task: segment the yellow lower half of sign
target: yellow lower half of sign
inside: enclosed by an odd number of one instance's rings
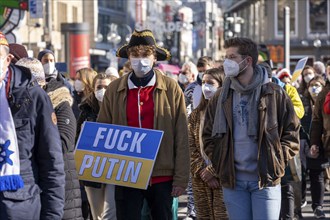
[[[295,82],[301,74],[302,73],[302,69],[299,69],[295,71],[292,75],[292,77],[291,82]]]
[[[143,189],[147,188],[152,170],[154,161],[152,160],[138,158],[134,158],[126,156],[117,155],[95,152],[80,150],[76,150],[75,155],[75,161],[79,180],[85,180],[90,181],[124,186]]]

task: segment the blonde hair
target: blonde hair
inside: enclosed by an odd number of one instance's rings
[[[99,80],[109,79],[110,81],[111,82],[115,80],[116,79],[118,78],[112,75],[110,75],[103,73],[99,73],[95,76],[97,77],[94,77],[93,82],[93,90],[95,87],[96,81]]]
[[[92,93],[93,91],[93,81],[97,74],[98,73],[91,68],[81,68],[83,69],[79,69],[76,73],[80,75],[80,79],[84,84],[85,85],[84,94],[86,96]]]

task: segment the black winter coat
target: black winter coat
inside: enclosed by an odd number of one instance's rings
[[[63,219],[82,219],[81,200],[80,186],[75,165],[74,156],[75,140],[76,124],[76,120],[71,107],[73,100],[71,95],[69,91],[65,85],[63,79],[58,78],[56,79],[51,79],[47,84],[45,90],[49,96],[53,105],[54,110],[57,118],[57,122],[62,144],[62,149],[64,161],[65,179],[65,202]]]
[[[28,69],[11,65],[9,68],[11,73],[10,88],[8,100],[15,126],[18,143],[20,160],[20,173],[24,182],[24,187],[15,191],[6,191],[0,192],[0,219],[30,219],[57,220],[62,219],[64,203],[64,189],[65,177],[59,132],[57,128],[52,105],[48,96],[40,87],[37,82]]]
[[[77,128],[76,141],[79,137],[80,131],[81,131],[81,127],[85,120],[86,121],[90,121],[95,122],[97,118],[100,108],[99,103],[94,94],[95,93],[91,93],[79,106],[80,111],[81,111],[77,121]],[[101,183],[86,181],[82,181],[82,185],[97,188],[101,188],[102,184]]]

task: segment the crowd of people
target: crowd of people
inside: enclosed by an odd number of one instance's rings
[[[88,67],[77,70],[74,79],[67,79],[64,74],[56,69],[54,52],[47,49],[40,51],[36,58],[29,57],[23,45],[8,43],[6,37],[0,32],[0,219],[107,219],[111,220],[152,219],[177,219],[178,197],[188,193],[187,219],[293,219],[302,217],[301,210],[306,204],[307,181],[310,185],[312,209],[316,218],[325,218],[323,207],[325,189],[330,191],[330,63],[314,62],[313,66],[306,65],[297,81],[292,82],[292,75],[289,69],[276,69],[270,62],[260,59],[257,44],[250,39],[237,37],[225,41],[225,60],[216,60],[207,56],[200,57],[196,64],[191,61],[184,63],[179,74],[164,73],[157,68],[157,61],[169,61],[171,57],[169,51],[157,45],[152,32],[148,30],[135,30],[128,43],[117,50],[117,57],[128,59],[121,71],[111,67],[100,73]],[[74,155],[75,148],[84,121],[89,121],[164,131],[147,190],[96,182],[79,180]]]

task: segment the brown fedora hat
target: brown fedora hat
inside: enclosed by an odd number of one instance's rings
[[[133,34],[132,34],[129,42],[118,49],[116,55],[118,57],[124,58],[128,58],[127,50],[131,47],[140,45],[144,45],[155,46],[158,61],[170,60],[171,59],[171,55],[169,51],[157,45],[153,34],[152,31],[148,30],[144,30],[140,31],[134,30]]]

